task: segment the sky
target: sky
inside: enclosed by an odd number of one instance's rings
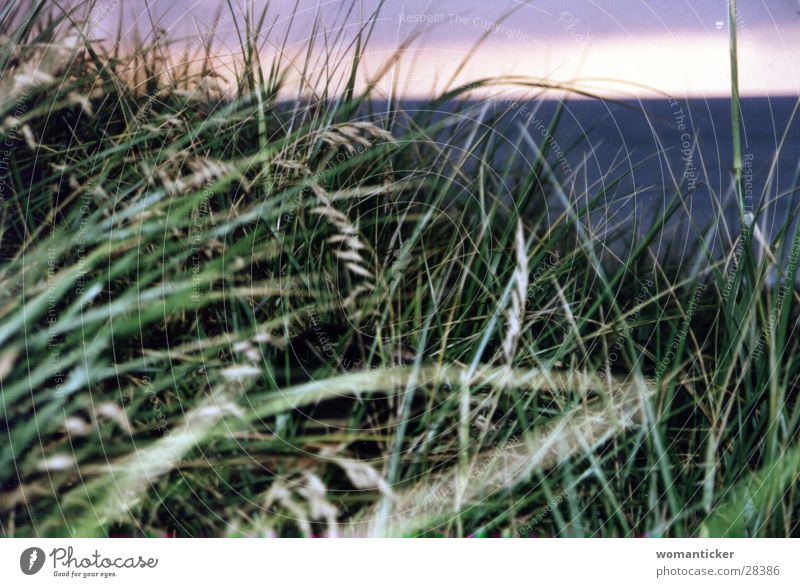
[[[730,75],[726,0],[387,0],[379,13],[365,59],[366,71],[377,71],[408,37],[416,37],[397,67],[380,87],[386,93],[394,82],[405,97],[425,96],[442,87],[458,71],[456,82],[463,83],[479,78],[507,75],[569,83],[579,88],[614,96],[649,97],[666,94],[684,97],[716,97],[730,94]],[[738,0],[738,21],[741,94],[747,96],[800,95],[800,0]],[[273,29],[263,40],[265,54],[274,53],[279,45],[301,67],[309,40],[313,35],[319,48],[326,43],[341,64],[346,62],[352,36],[378,6],[378,0],[270,0],[265,22]],[[150,18],[187,43],[208,31],[220,9],[218,32],[221,40],[220,57],[234,53],[237,45],[235,27],[226,0],[149,0],[149,12],[140,1],[98,0],[94,18],[99,30],[114,30],[119,10],[124,13],[127,28],[136,23],[147,30]],[[250,3],[258,14],[266,0],[232,0],[238,11]],[[463,70],[457,71],[466,55],[472,55]],[[322,25],[315,31],[312,26],[316,19]],[[477,49],[474,45],[482,36],[486,37]]]

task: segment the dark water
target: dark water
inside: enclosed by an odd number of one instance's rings
[[[716,249],[725,250],[731,234],[736,234],[739,224],[739,205],[733,189],[733,144],[730,100],[718,99],[684,101],[670,100],[615,104],[584,101],[571,103],[555,136],[565,146],[582,137],[587,141],[565,156],[580,161],[586,156],[589,183],[605,176],[607,180],[628,172],[615,195],[626,204],[616,210],[636,221],[638,228],[628,226],[633,238],[648,227],[648,218],[664,209],[670,197],[680,192],[681,206],[667,230],[672,254],[683,254],[682,246],[694,243],[698,230],[703,231]],[[795,191],[800,153],[800,121],[793,114],[797,101],[793,98],[768,99],[742,99],[742,146],[744,185],[743,201],[745,212],[752,213],[766,239],[772,238],[785,221],[795,215],[798,202]]]
[[[661,246],[674,249],[696,242],[696,231],[713,227],[710,238],[716,248],[725,247],[739,227],[739,206],[733,190],[733,155],[730,99],[696,100],[664,100],[621,102],[578,100],[567,102],[553,137],[549,163],[557,180],[571,187],[570,196],[579,199],[602,192],[601,207],[588,221],[597,230],[610,226],[623,227],[616,233],[629,243],[639,237],[677,192],[682,205],[669,224]],[[787,219],[794,218],[800,199],[795,192],[800,159],[800,121],[793,113],[797,99],[792,97],[742,99],[742,152],[745,165],[745,210],[753,214],[762,233],[769,239]],[[537,146],[543,143],[558,103],[547,101],[517,103],[499,100],[492,103],[469,103],[463,125],[466,130],[475,119],[485,122],[498,136],[492,168],[499,169],[512,158],[520,168],[534,160]],[[558,198],[551,194],[553,209],[558,210]]]
[[[555,137],[565,144],[578,137],[586,136],[586,144],[567,157],[589,156],[589,176],[594,180],[611,168],[630,173],[630,181],[625,184],[645,206],[659,204],[665,187],[668,195],[674,193],[677,183],[694,220],[702,226],[712,220],[717,209],[738,218],[738,206],[732,192],[733,155],[732,128],[729,99],[680,101],[647,101],[638,103],[606,104],[590,101],[572,102]],[[745,163],[745,208],[754,214],[761,208],[759,215],[769,224],[786,216],[793,200],[792,192],[800,158],[800,121],[792,115],[796,100],[792,98],[775,99],[745,99],[741,101],[743,129],[742,136],[742,152]],[[771,178],[770,169],[774,161],[776,165]],[[784,134],[787,138],[778,152]]]

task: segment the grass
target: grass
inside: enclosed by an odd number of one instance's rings
[[[289,87],[290,65],[279,57],[266,64],[258,42],[270,34],[268,10],[219,15],[236,26],[241,44],[234,78],[217,86],[213,34],[180,46],[165,35],[143,34],[136,50],[83,35],[86,3],[67,13],[40,2],[3,8],[0,29],[11,40],[0,49],[3,189],[0,204],[0,430],[0,523],[5,536],[265,536],[328,535],[482,536],[797,536],[800,407],[795,278],[800,236],[790,213],[770,244],[742,233],[715,255],[719,226],[697,227],[690,272],[675,270],[652,253],[667,224],[686,199],[679,169],[662,191],[668,205],[614,263],[607,243],[630,238],[630,225],[594,221],[608,198],[624,199],[623,174],[609,169],[598,186],[583,181],[581,165],[566,176],[553,145],[564,104],[547,122],[548,134],[534,134],[515,104],[495,115],[473,93],[481,87],[526,92],[534,105],[550,85],[520,78],[483,80],[445,90],[413,108],[379,98],[374,85],[360,83],[375,14],[346,43],[347,61],[310,38],[300,88]],[[341,324],[338,336],[319,335],[313,360],[299,360],[297,335]],[[499,130],[516,121],[518,148],[503,155]],[[578,161],[582,145],[557,146]],[[403,47],[376,75],[390,75]]]

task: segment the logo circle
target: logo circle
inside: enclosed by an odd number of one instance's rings
[[[20,567],[23,573],[27,575],[33,575],[40,571],[44,564],[45,560],[45,553],[41,548],[35,547],[31,547],[24,550],[20,556]]]

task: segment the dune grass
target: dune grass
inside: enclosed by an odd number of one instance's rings
[[[570,146],[575,172],[565,176],[552,145],[564,104],[547,122],[549,133],[532,133],[517,98],[500,102],[473,98],[477,88],[528,94],[530,109],[550,86],[540,81],[498,78],[447,89],[411,109],[377,94],[374,85],[359,83],[371,19],[347,42],[349,60],[329,58],[324,69],[312,64],[327,49],[310,41],[301,85],[289,87],[290,66],[280,58],[265,63],[258,44],[269,32],[267,12],[220,15],[235,22],[242,40],[235,79],[216,79],[213,34],[182,46],[151,30],[135,49],[96,40],[82,21],[91,3],[66,14],[41,1],[3,8],[0,92],[3,152],[0,240],[0,428],[0,523],[5,536],[222,536],[375,535],[428,536],[797,536],[798,375],[796,267],[800,235],[789,217],[769,244],[742,233],[715,255],[724,230],[698,226],[688,269],[674,270],[654,254],[665,227],[687,197],[679,170],[662,190],[667,206],[632,239],[630,225],[601,217],[625,174],[610,170],[599,185],[582,181],[579,145]],[[317,341],[325,351],[315,365],[300,364],[291,341],[297,334],[321,324],[343,324],[349,332],[340,339]],[[373,341],[356,364],[341,360],[356,331]],[[511,120],[519,135],[512,139],[498,132]],[[609,243],[632,240],[621,257]],[[376,76],[389,75],[401,49]]]

